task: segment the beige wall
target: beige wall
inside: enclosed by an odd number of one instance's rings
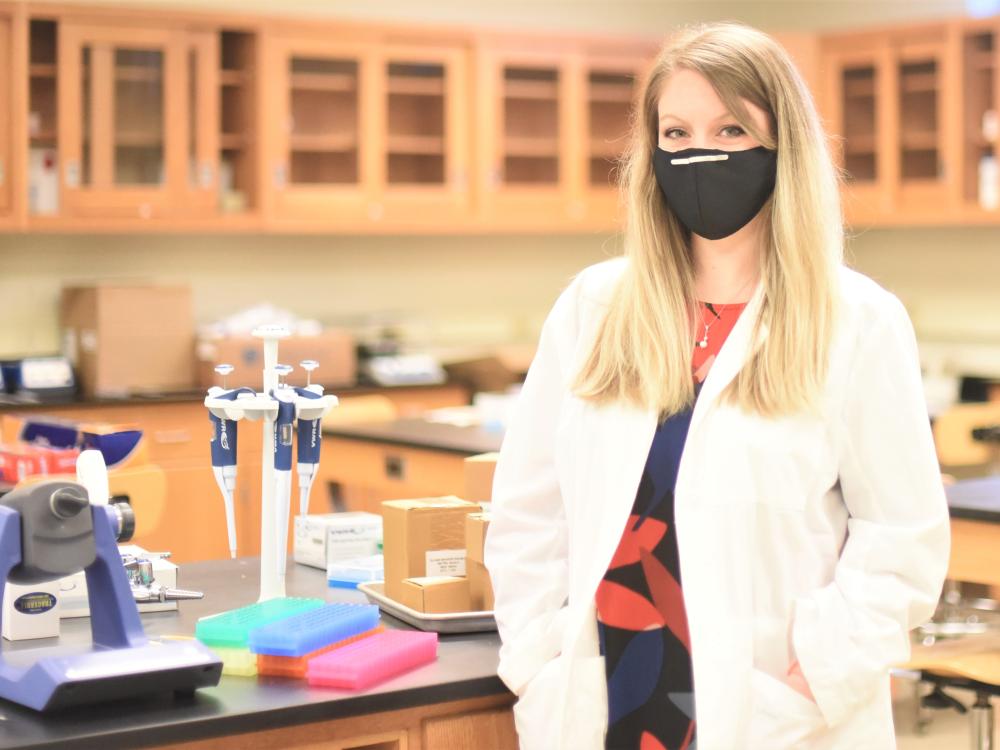
[[[248,305],[266,301],[333,323],[361,324],[370,319],[405,320],[416,343],[451,344],[531,340],[555,295],[575,271],[614,252],[615,242],[595,236],[391,238],[325,237],[0,237],[0,297],[4,302],[4,322],[0,329],[0,356],[51,350],[57,346],[56,303],[61,284],[109,278],[148,278],[189,282],[194,289],[197,320],[204,322]],[[279,5],[288,12],[511,26],[639,31],[697,18],[736,18],[768,27],[805,29],[958,15],[964,6],[960,0],[918,2],[679,2],[568,0],[543,2],[438,0],[423,3],[286,0]],[[901,295],[923,340],[990,344],[1000,348],[997,302],[1000,285],[1000,228],[996,229],[870,230],[851,240],[850,249],[855,265]],[[274,0],[240,2],[241,10],[269,10],[279,6]],[[233,2],[213,0],[197,4],[231,8]],[[120,4],[163,4],[146,0],[128,0]]]

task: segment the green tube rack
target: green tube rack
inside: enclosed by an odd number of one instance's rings
[[[254,628],[269,624],[300,613],[323,606],[325,600],[317,598],[303,598],[285,597],[265,601],[199,619],[195,633],[196,638],[209,647],[220,647],[232,649],[247,649],[249,632]]]

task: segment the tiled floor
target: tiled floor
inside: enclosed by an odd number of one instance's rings
[[[970,732],[971,720],[969,714],[962,715],[952,710],[931,712],[932,721],[921,734],[914,730],[914,713],[912,700],[898,700],[895,705],[894,719],[897,738],[897,750],[972,750]],[[968,706],[973,703],[973,694],[967,691],[949,689],[949,693]],[[999,718],[998,702],[994,700],[994,708]],[[995,737],[994,742],[999,747],[998,741]]]

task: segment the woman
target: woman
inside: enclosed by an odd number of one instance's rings
[[[499,457],[485,559],[494,583],[501,646],[499,675],[519,699],[513,713],[524,750],[673,750],[872,749],[894,748],[888,667],[909,657],[909,631],[932,614],[941,589],[949,551],[948,515],[923,398],[915,336],[899,299],[842,263],[843,233],[836,174],[808,91],[783,49],[767,35],[736,23],[686,28],[663,49],[645,86],[626,167],[627,223],[625,256],[584,269],[560,296],[548,318]]]

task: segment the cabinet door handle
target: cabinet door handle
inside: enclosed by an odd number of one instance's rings
[[[161,444],[177,444],[191,442],[192,436],[189,430],[180,429],[174,430],[165,430],[155,431],[153,434],[154,441]]]
[[[385,456],[384,464],[385,474],[388,479],[402,481],[406,479],[406,460],[403,456],[390,454]]]

